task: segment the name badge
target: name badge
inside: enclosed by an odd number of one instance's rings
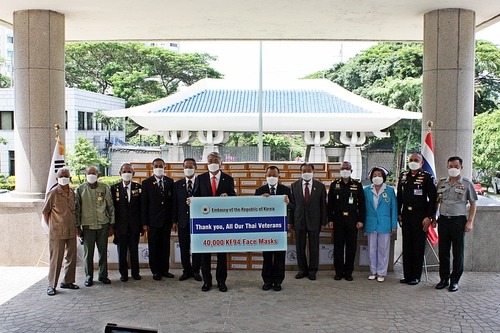
[[[418,195],[419,196],[423,195],[423,190],[421,189],[414,189],[414,195]]]
[[[349,205],[350,204],[353,204],[354,203],[354,199],[351,195],[348,200]]]

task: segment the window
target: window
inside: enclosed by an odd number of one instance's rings
[[[13,36],[8,35],[7,38],[7,43],[13,44]]]
[[[0,111],[0,129],[3,130],[13,130],[14,128],[14,122],[13,115],[13,111]]]
[[[85,112],[78,111],[78,130],[85,130]]]
[[[64,127],[67,131],[68,127],[68,111],[65,111],[65,127]]]
[[[89,113],[91,112],[87,113],[87,125],[86,129],[88,130],[92,130],[93,128],[93,113]]]
[[[13,176],[15,175],[15,151],[11,150],[8,151],[9,157],[9,174]]]

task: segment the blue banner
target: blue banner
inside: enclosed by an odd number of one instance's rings
[[[256,196],[232,197],[191,197],[190,213],[191,249],[192,253],[243,252],[280,251],[287,251],[287,210],[284,195],[276,195],[268,197]]]

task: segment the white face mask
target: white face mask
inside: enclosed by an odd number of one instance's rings
[[[341,178],[345,179],[349,178],[351,174],[351,170],[341,170],[340,173]]]
[[[373,177],[372,179],[372,183],[375,185],[381,185],[383,182],[383,177]]]
[[[277,184],[278,182],[278,177],[266,177],[266,182],[271,186],[273,186]]]
[[[305,181],[310,181],[313,177],[314,174],[312,173],[302,173],[302,179]]]
[[[415,171],[419,169],[420,169],[421,165],[420,163],[416,162],[410,162],[409,161],[408,166],[410,169],[410,170]]]
[[[448,175],[451,177],[458,177],[460,175],[461,171],[460,169],[454,168],[449,168],[448,171]]]
[[[164,174],[164,168],[154,168],[153,171],[154,175],[158,177],[162,177]]]
[[[62,177],[57,179],[59,185],[68,185],[70,182],[70,178],[66,177]]]
[[[122,173],[121,178],[122,176],[123,181],[127,181],[125,182],[131,181],[131,180],[133,176],[133,174],[131,173]]]
[[[96,176],[98,175],[90,174],[86,176],[87,182],[90,184],[92,184],[96,182],[98,177]]]
[[[219,170],[220,169],[220,165],[216,163],[212,163],[208,165],[208,170],[211,172],[215,172]]]
[[[193,169],[185,168],[184,170],[184,174],[186,177],[190,177],[194,175],[195,171],[195,169]]]

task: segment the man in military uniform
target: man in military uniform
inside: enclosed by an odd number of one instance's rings
[[[464,232],[471,232],[473,228],[473,224],[475,216],[477,196],[473,184],[470,180],[460,176],[463,160],[457,156],[453,156],[448,159],[448,173],[449,177],[440,179],[437,189],[440,215],[438,220],[439,244],[439,266],[440,282],[436,285],[435,289],[442,289],[449,285],[449,291],[454,292],[458,290],[458,282],[463,272],[464,252]],[[453,269],[450,275],[450,252],[451,246],[453,249]],[[467,203],[471,204],[467,216]]]
[[[411,285],[417,285],[420,281],[424,259],[427,234],[427,230],[435,214],[435,205],[437,197],[434,177],[426,171],[422,170],[423,162],[423,156],[419,153],[412,153],[409,157],[408,170],[403,171],[400,176],[397,189],[398,210],[399,214],[398,219],[402,228],[403,244],[403,266],[404,276],[399,282]]]
[[[329,225],[334,231],[334,252],[335,280],[340,280],[344,277],[348,282],[353,280],[352,273],[354,268],[354,264],[357,244],[357,238],[358,230],[363,228],[365,219],[365,199],[362,184],[357,180],[351,178],[352,170],[352,166],[350,162],[345,161],[341,164],[340,179],[336,180],[331,183],[328,195],[328,215]]]

